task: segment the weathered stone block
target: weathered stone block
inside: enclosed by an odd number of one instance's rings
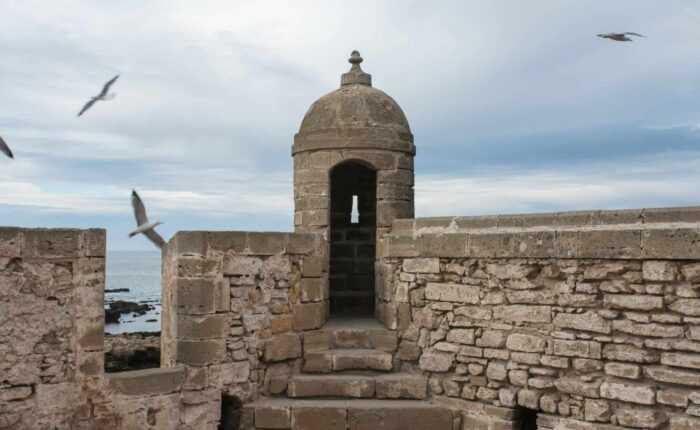
[[[235,231],[213,231],[209,233],[209,245],[212,250],[221,251],[228,253],[241,253],[245,250],[247,242],[247,232]]]
[[[305,234],[297,233],[289,233],[286,248],[287,253],[292,254],[298,254],[307,255],[317,253],[325,247],[325,241],[320,240],[319,235],[309,233]],[[317,211],[320,219],[317,221],[321,223],[320,225],[327,225],[327,218],[328,210],[323,211]]]
[[[657,429],[659,428],[668,421],[668,418],[664,411],[653,409],[630,408],[624,407],[620,407],[616,412],[617,421],[621,425],[626,427]]]
[[[301,343],[301,337],[295,333],[287,333],[274,336],[265,342],[263,360],[270,362],[282,361],[285,360],[300,357],[302,352]]]
[[[359,398],[366,398],[374,396],[375,392],[375,380],[373,377],[357,375],[294,375],[290,379],[287,391],[289,397],[295,398],[316,397],[336,397]]]
[[[177,278],[172,280],[175,285],[174,292],[175,300],[175,304],[177,308],[177,313],[182,314],[200,314],[215,313],[217,286],[216,281],[212,279],[185,279]]]
[[[347,422],[348,430],[375,430],[379,429],[386,430],[424,429],[439,430],[452,430],[452,414],[449,409],[436,407],[407,407],[398,404],[392,407],[388,405],[376,407],[352,408],[348,410]]]
[[[423,234],[420,238],[420,255],[428,257],[462,257],[467,255],[467,248],[468,238],[467,234],[459,233],[452,233],[450,234]]]
[[[403,271],[410,273],[439,273],[440,269],[439,258],[412,258],[410,259],[405,259],[403,262]]]
[[[700,369],[700,354],[681,353],[671,352],[662,352],[661,355],[661,364],[677,367],[689,368],[696,369]]]
[[[569,328],[577,330],[588,331],[606,334],[610,334],[612,331],[611,323],[601,317],[598,313],[590,311],[582,314],[572,314],[560,313],[555,316],[554,321],[554,326],[561,328]]]
[[[449,342],[453,342],[463,344],[467,344],[472,345],[475,341],[475,329],[451,329],[448,333],[446,339]]]
[[[399,235],[387,234],[383,236],[383,241],[384,257],[416,257],[420,255],[419,244],[419,239],[406,235]]]
[[[671,281],[675,280],[678,272],[677,264],[675,262],[665,261],[644,261],[642,264],[643,279],[649,281]]]
[[[650,405],[655,404],[656,394],[655,390],[647,385],[629,383],[603,382],[600,388],[601,397],[633,403]]]
[[[206,339],[223,338],[227,336],[229,321],[229,316],[226,314],[212,314],[208,315],[177,315],[177,339]]]
[[[669,308],[674,311],[680,313],[684,315],[698,317],[696,316],[700,316],[700,299],[679,299],[669,305]]]
[[[571,377],[562,377],[555,380],[554,385],[558,390],[564,393],[578,395],[590,398],[599,398],[599,390],[601,385],[600,381],[587,382],[573,376]]]
[[[144,396],[158,394],[164,394],[180,390],[185,380],[186,374],[184,367],[179,366],[172,367],[121,372],[107,375],[108,385],[120,394],[135,396]]]
[[[178,340],[174,342],[175,356],[175,363],[196,366],[202,366],[220,363],[224,361],[226,353],[226,346],[225,339],[212,339],[208,340]]]
[[[302,302],[319,302],[325,300],[326,292],[326,283],[324,278],[302,278],[301,283],[301,296]]]
[[[497,233],[487,234],[479,233],[479,234],[469,234],[468,252],[468,256],[475,258],[499,258],[512,257],[514,253],[513,248],[515,244],[511,233]]]
[[[652,379],[657,381],[675,384],[695,386],[700,385],[700,373],[691,371],[669,368],[662,366],[648,366],[643,369],[644,375]]]
[[[302,276],[310,278],[318,277],[322,277],[323,275],[325,263],[325,258],[320,256],[311,256],[305,257],[302,261]]]
[[[291,411],[289,406],[282,406],[266,404],[255,408],[255,419],[254,417],[255,428],[260,429],[291,429]]]
[[[580,242],[579,247],[579,258],[617,258],[622,259],[639,258],[642,256],[641,239],[641,230],[633,229],[635,230],[605,230],[581,231],[579,237]]]
[[[603,354],[604,358],[611,360],[623,361],[639,363],[654,363],[659,361],[659,352],[647,349],[643,349],[632,345],[620,344],[606,344],[603,350]]]
[[[613,329],[621,332],[635,335],[649,337],[668,337],[672,338],[683,337],[684,331],[684,327],[675,325],[652,323],[647,324],[643,323],[638,323],[628,320],[613,320]]]
[[[424,399],[427,395],[427,378],[421,375],[397,374],[388,374],[377,377],[376,382],[376,392],[377,398],[400,399]]]
[[[534,352],[544,352],[547,344],[547,340],[540,337],[522,333],[514,333],[509,335],[506,342],[506,348],[513,351]]]
[[[601,358],[601,345],[599,342],[578,340],[568,340],[554,339],[552,342],[553,348],[553,352],[555,355],[599,359]]]
[[[287,242],[287,233],[269,232],[249,232],[248,235],[247,249],[251,254],[260,255],[272,255],[284,252]]]
[[[419,367],[423,370],[434,372],[445,372],[449,370],[454,363],[455,354],[431,351],[425,351],[421,356],[419,362]]]
[[[23,257],[28,258],[73,258],[81,256],[81,247],[82,231],[75,229],[22,229],[23,240],[21,252]]]
[[[644,257],[651,259],[700,259],[700,247],[697,246],[700,241],[700,229],[690,228],[678,228],[676,229],[647,229],[643,230],[642,239],[642,243],[644,250]]]
[[[0,257],[21,257],[21,229],[12,227],[0,227]]]
[[[624,294],[606,294],[604,297],[604,306],[609,308],[616,309],[642,310],[646,311],[663,309],[663,297],[659,296]]]
[[[429,282],[425,290],[425,296],[427,300],[457,302],[467,304],[477,304],[479,301],[479,296],[480,288],[477,286],[458,284],[432,283]]]
[[[326,321],[327,309],[326,302],[322,302],[318,303],[297,304],[292,307],[293,317],[293,329],[299,331],[316,329],[322,327]]]
[[[292,412],[292,428],[299,430],[346,430],[346,408],[340,408],[320,407],[306,406],[296,406]]]
[[[623,363],[615,362],[610,362],[604,364],[605,373],[612,376],[629,379],[638,379],[641,375],[641,370],[639,366],[634,364]]]
[[[609,422],[612,414],[612,409],[609,402],[605,400],[586,399],[584,403],[584,412],[586,421],[603,422]]]
[[[508,322],[522,322],[543,323],[547,323],[551,322],[551,306],[545,306],[513,305],[507,306],[498,306],[494,307],[494,318],[500,320]]]
[[[209,236],[209,232],[203,231],[179,231],[171,240],[172,248],[175,253],[179,255],[198,255],[205,256],[208,250]]]
[[[687,416],[672,416],[670,422],[670,430],[695,430],[700,428],[700,418],[695,418]]]
[[[550,258],[557,255],[555,240],[555,231],[537,231],[533,232],[516,233],[513,235],[514,245],[514,256],[524,258]]]

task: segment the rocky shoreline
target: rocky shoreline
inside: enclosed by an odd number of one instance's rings
[[[115,335],[109,333],[105,334],[105,372],[109,373],[150,368],[156,368],[160,367],[160,332],[135,332]]]

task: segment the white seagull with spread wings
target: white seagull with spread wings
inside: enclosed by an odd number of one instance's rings
[[[4,140],[0,136],[0,152],[4,153],[6,155],[10,158],[14,158],[13,154],[9,147]]]
[[[115,82],[119,78],[119,74],[105,84],[100,94],[96,96],[91,98],[91,100],[86,103],[77,116],[79,117],[94,105],[98,101],[102,101],[109,100],[113,99],[116,95],[115,93],[109,93],[109,89]]]
[[[633,39],[626,36],[630,36],[647,37],[640,34],[632,32],[624,32],[622,33],[609,33],[599,34],[598,37],[605,38],[617,41],[633,41]]]
[[[130,238],[138,234],[142,233],[161,249],[165,246],[165,241],[154,229],[157,225],[164,224],[160,221],[154,222],[149,222],[146,214],[146,210],[144,204],[135,190],[132,190],[132,204],[137,224],[137,228],[129,234]]]

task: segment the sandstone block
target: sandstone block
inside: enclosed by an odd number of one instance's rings
[[[609,362],[604,364],[605,373],[612,376],[629,379],[638,379],[641,375],[641,370],[639,366],[635,364],[622,363],[616,362]]]
[[[81,247],[82,231],[75,229],[23,229],[22,232],[23,237],[22,256],[26,258],[73,258],[81,256]]]
[[[604,297],[604,306],[613,309],[625,309],[646,311],[663,309],[663,297],[659,296],[623,294],[606,294]]]
[[[427,378],[421,375],[399,374],[392,374],[382,375],[376,378],[376,393],[378,398],[399,399],[422,399],[426,398],[427,392]]]
[[[546,340],[538,336],[519,333],[514,333],[509,335],[506,342],[506,347],[510,350],[528,352],[544,352],[547,344]]]
[[[652,379],[657,381],[675,384],[695,386],[700,385],[700,373],[691,371],[669,368],[662,366],[648,366],[643,369],[644,375]]]
[[[214,250],[235,253],[241,253],[245,250],[247,241],[247,232],[225,231],[214,231],[209,233],[209,246]],[[203,244],[196,245],[200,254],[203,248]]]
[[[446,339],[449,343],[450,342],[473,345],[475,341],[475,329],[451,329],[448,333]]]
[[[616,411],[616,416],[619,424],[626,427],[657,429],[667,422],[668,418],[664,412],[660,410],[621,407]]]
[[[225,359],[226,351],[225,339],[210,339],[208,340],[178,340],[174,343],[175,351],[175,357],[176,363],[180,363],[193,366],[202,366],[220,363]]]
[[[434,283],[428,283],[428,284],[425,290],[425,296],[427,300],[445,301],[469,304],[475,304],[479,302],[479,292],[480,288],[477,286],[458,284]]]
[[[322,302],[318,303],[297,304],[292,307],[293,316],[293,326],[294,330],[301,330],[299,331],[316,329],[322,327],[326,321],[326,302]]]
[[[259,274],[264,262],[261,258],[257,257],[228,254],[224,256],[223,263],[223,274],[227,276],[255,276]]]
[[[420,255],[419,244],[419,239],[411,236],[387,234],[383,236],[384,257],[416,257]]]
[[[540,391],[528,389],[523,389],[519,391],[517,396],[518,400],[518,405],[531,409],[539,409],[539,401],[542,394]]]
[[[644,261],[642,264],[643,279],[649,281],[672,281],[676,279],[678,270],[676,262],[664,261]]]
[[[174,252],[180,255],[199,255],[203,256],[207,254],[209,238],[209,233],[204,231],[180,231],[169,241],[173,244]]]
[[[325,299],[326,288],[326,284],[324,278],[302,278],[301,283],[301,296],[302,302],[319,302]]]
[[[589,311],[582,314],[574,314],[560,313],[555,316],[554,321],[555,326],[561,328],[569,328],[577,330],[589,331],[606,334],[610,334],[612,330],[611,324],[596,312]]]
[[[510,257],[514,255],[513,245],[514,246],[513,234],[509,233],[478,233],[478,234],[469,234],[468,255],[475,258],[485,258]]]
[[[421,356],[419,362],[419,367],[423,370],[434,372],[446,372],[451,368],[454,362],[454,354],[449,353],[425,351]]]
[[[505,294],[510,304],[543,304],[552,305],[557,304],[557,297],[555,291],[551,290],[524,290],[520,291],[509,291]]]
[[[257,255],[272,255],[284,252],[287,241],[287,233],[267,232],[249,232],[248,237],[247,248],[250,253]]]
[[[440,266],[439,265],[439,258],[413,258],[411,259],[405,259],[403,262],[403,271],[410,273],[439,273]]]
[[[498,381],[502,381],[506,380],[508,375],[508,371],[503,363],[499,363],[491,360],[487,366],[486,371],[486,375],[489,379]]]
[[[291,414],[290,407],[286,406],[268,405],[263,406],[257,406],[255,409],[255,417],[254,419],[255,427],[259,429],[291,429]]]
[[[500,330],[484,330],[480,338],[476,339],[476,345],[480,347],[500,348],[505,346],[507,336],[507,332]]]
[[[656,393],[654,389],[646,385],[627,383],[605,382],[600,386],[600,393],[601,397],[633,403],[650,405],[655,404]]]
[[[684,315],[698,317],[696,316],[700,316],[700,299],[679,299],[672,303],[669,308],[674,311],[680,313]]]
[[[599,342],[578,340],[568,340],[554,339],[552,342],[554,355],[573,357],[580,357],[597,359],[601,359],[601,345]]]
[[[603,400],[585,399],[584,406],[584,415],[586,421],[601,422],[609,422],[612,414],[612,410],[609,401]]]
[[[302,277],[322,277],[324,269],[325,263],[325,258],[320,256],[310,256],[304,258],[302,262]]]
[[[208,315],[177,315],[177,333],[176,335],[178,339],[204,339],[223,338],[227,336],[229,321],[229,316],[224,314],[210,314]]]
[[[448,408],[428,407],[418,407],[398,404],[395,406],[361,407],[348,409],[347,422],[348,430],[396,430],[419,429],[444,430],[452,430],[453,421],[452,414]]]
[[[555,380],[554,383],[555,387],[560,391],[564,393],[578,395],[590,398],[600,398],[599,391],[601,383],[596,381],[592,382],[587,382],[575,377],[562,377]]]
[[[265,342],[264,351],[264,360],[270,362],[275,362],[300,357],[302,352],[301,345],[301,339],[299,335],[295,333],[287,333],[274,336]]]
[[[306,406],[296,406],[292,412],[292,428],[298,430],[346,430],[346,408],[340,408],[320,407]]]
[[[287,391],[289,397],[295,398],[316,397],[328,396],[333,397],[362,398],[366,398],[374,396],[375,390],[375,382],[374,378],[368,376],[354,375],[294,375],[290,379]]]
[[[603,354],[604,358],[611,360],[632,362],[639,363],[654,363],[659,361],[660,356],[659,352],[648,349],[643,349],[632,345],[620,344],[607,344],[603,349]]]
[[[579,235],[579,258],[612,258],[621,259],[640,258],[642,254],[641,239],[641,231],[637,229],[632,230],[601,230],[581,231]]]
[[[462,257],[466,255],[467,251],[468,235],[462,233],[452,234],[423,234],[420,238],[420,255],[432,257]]]
[[[505,306],[498,306],[494,307],[494,319],[510,322],[522,322],[543,323],[547,323],[551,322],[551,306],[507,305]]]
[[[669,352],[662,352],[661,355],[661,363],[670,366],[679,367],[695,369],[700,369],[700,354],[681,353]]]
[[[700,248],[696,245],[700,239],[700,230],[693,228],[670,228],[666,229],[645,229],[642,233],[642,241],[645,258],[658,259],[700,259]]]
[[[700,281],[700,263],[694,263],[692,264],[686,264],[681,268],[681,272],[685,280],[691,282],[695,282]]]
[[[133,396],[143,396],[168,393],[180,390],[185,380],[186,374],[184,367],[179,366],[177,367],[172,367],[152,369],[147,369],[115,373],[107,375],[108,384],[111,388],[121,394]]]
[[[684,331],[684,327],[676,325],[653,323],[648,324],[642,323],[638,323],[628,320],[615,320],[613,323],[613,329],[621,332],[640,336],[651,337],[661,337],[674,338],[683,337]]]
[[[670,421],[670,430],[695,430],[700,428],[700,418],[695,418],[687,416],[673,416]]]
[[[657,402],[662,404],[675,406],[684,408],[688,406],[689,396],[689,392],[686,390],[671,388],[665,389],[659,389],[657,392]]]
[[[209,279],[187,279],[177,278],[172,281],[175,283],[175,289],[174,296],[178,314],[207,314],[215,312],[217,285],[215,280]]]
[[[21,257],[21,229],[12,227],[0,227],[0,257]]]

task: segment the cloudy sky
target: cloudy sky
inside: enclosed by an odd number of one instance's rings
[[[0,159],[0,225],[107,228],[109,249],[153,249],[144,238],[125,238],[134,225],[128,196],[133,186],[142,193],[151,218],[166,221],[160,229],[166,238],[179,230],[291,230],[293,209],[291,143],[305,112],[316,98],[337,88],[351,50],[359,49],[375,85],[397,99],[409,119],[418,149],[416,164],[416,210],[418,216],[510,213],[601,208],[657,207],[700,204],[700,3],[695,0],[611,0],[351,1],[67,1],[2,0],[0,4],[0,132],[15,152],[16,160]],[[82,118],[75,118],[83,103],[117,73],[116,100],[98,104]],[[629,44],[597,39],[596,33],[632,30],[649,36]]]

